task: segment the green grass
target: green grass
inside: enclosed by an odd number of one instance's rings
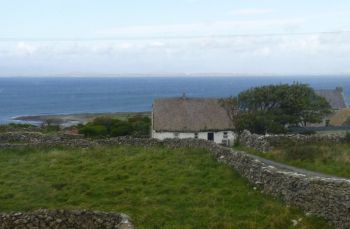
[[[345,135],[348,130],[325,130],[323,131],[316,131],[317,134],[322,136],[323,135]]]
[[[275,147],[272,151],[263,153],[258,151],[242,147],[236,148],[271,160],[314,171],[328,174],[348,178],[350,178],[350,144],[342,143],[329,143],[325,142],[323,143],[319,142],[315,143],[300,144],[296,143],[282,144],[281,146]]]
[[[324,220],[314,217],[307,217],[297,209],[287,207],[280,202],[262,194],[251,186],[233,170],[225,165],[217,163],[208,152],[196,149],[182,149],[172,150],[160,147],[148,148],[142,148],[122,146],[118,147],[103,147],[92,149],[42,149],[4,150],[0,151],[0,211],[4,212],[19,211],[28,211],[40,208],[87,209],[117,212],[123,212],[131,216],[137,228],[318,228],[330,228]],[[292,220],[302,219],[298,226],[292,226]]]

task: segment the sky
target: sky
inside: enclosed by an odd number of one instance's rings
[[[33,0],[29,1],[17,0],[0,0],[0,76],[30,76],[122,74],[200,74],[267,75],[309,75],[350,74],[350,0],[297,0],[291,1],[269,0],[130,0]]]

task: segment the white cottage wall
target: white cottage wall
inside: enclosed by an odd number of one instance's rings
[[[208,133],[214,133],[214,142],[220,144],[222,143],[224,139],[228,139],[231,146],[232,145],[233,145],[235,139],[235,135],[233,131],[220,131],[216,132],[198,132],[198,139],[201,139],[208,140]],[[153,130],[152,133],[152,138],[158,139],[160,140],[177,138],[182,139],[195,138],[195,134],[194,132],[190,133],[174,132],[157,132]],[[224,133],[226,132],[227,134],[227,138],[224,138]]]

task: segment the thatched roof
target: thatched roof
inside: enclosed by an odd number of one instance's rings
[[[342,87],[338,87],[334,90],[317,90],[315,91],[318,95],[323,97],[328,101],[332,108],[333,109],[338,110],[348,108],[348,106],[343,92],[343,88]]]
[[[182,98],[178,98],[156,99],[153,104],[153,129],[157,131],[182,132],[196,132],[214,130],[233,130],[233,125],[226,110],[223,107],[218,99],[210,98],[188,98],[184,97]]]

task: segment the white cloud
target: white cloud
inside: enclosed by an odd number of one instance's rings
[[[185,0],[185,2],[192,3],[197,3],[202,1],[200,0]]]
[[[35,53],[37,49],[34,45],[27,43],[23,42],[19,42],[16,46],[16,53],[20,55],[31,55]]]
[[[269,14],[275,11],[272,9],[264,9],[250,8],[246,8],[248,9],[243,9],[233,10],[229,12],[229,14],[237,16],[251,16],[256,15]]]
[[[345,33],[341,34],[320,34],[297,36],[241,36],[222,38],[213,37],[190,39],[155,39],[115,41],[81,42],[34,42],[0,43],[0,65],[8,68],[19,69],[28,66],[39,69],[46,67],[49,71],[58,70],[72,72],[76,71],[83,72],[195,72],[232,72],[253,73],[278,71],[291,72],[301,69],[305,70],[307,75],[308,66],[312,69],[317,69],[329,66],[340,71],[347,71],[343,61],[350,61],[350,34]]]
[[[342,34],[320,34],[297,36],[290,36],[286,35],[280,36],[238,36],[222,38],[214,37],[183,39],[153,39],[137,40],[121,41],[73,42],[20,42],[11,44],[1,43],[0,48],[0,56],[25,56],[22,58],[33,58],[40,57],[51,58],[75,56],[83,56],[87,57],[91,56],[108,55],[142,55],[146,56],[150,53],[161,56],[166,53],[174,53],[188,55],[195,53],[203,53],[220,52],[226,56],[255,55],[261,53],[264,55],[281,55],[282,59],[284,55],[297,54],[318,54],[319,52],[340,53],[345,53],[349,51],[350,47],[350,34],[346,33]],[[193,58],[198,57],[193,54]]]
[[[219,21],[204,23],[177,24],[167,25],[156,25],[140,26],[118,27],[99,30],[96,33],[101,36],[133,37],[165,36],[169,36],[214,35],[238,33],[252,33],[260,30],[273,31],[284,31],[292,27],[301,27],[304,22],[300,19],[290,19],[286,20],[280,19],[282,20],[248,20],[226,21]]]

